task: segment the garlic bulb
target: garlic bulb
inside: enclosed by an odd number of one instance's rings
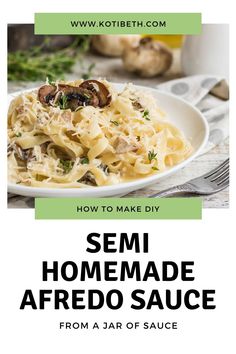
[[[132,44],[133,43],[138,41],[142,37],[139,35],[94,35],[91,40],[92,46],[97,52],[103,55],[107,56],[116,57],[120,57],[122,54],[125,47]]]
[[[152,77],[163,74],[165,72],[169,69],[172,63],[173,58],[171,50],[167,47],[164,43],[156,41],[149,37],[144,38],[140,39],[139,43],[134,45],[126,45],[125,49],[122,56],[124,66],[127,71],[134,72],[143,77]]]

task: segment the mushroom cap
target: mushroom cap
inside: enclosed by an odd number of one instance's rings
[[[93,35],[92,38],[91,43],[93,48],[100,54],[105,56],[114,57],[121,57],[126,44],[131,44],[138,41],[141,37],[140,35]]]
[[[105,85],[101,82],[97,80],[87,80],[80,84],[79,88],[80,87],[86,89],[93,92],[95,94],[96,94],[99,100],[99,107],[103,107],[110,104],[111,100],[111,95],[109,91]]]
[[[143,77],[151,77],[156,76],[162,74],[167,71],[170,67],[172,63],[173,58],[171,50],[162,42],[156,41],[149,37],[145,37],[139,41],[138,45],[131,47],[127,47],[124,52],[122,57],[124,66],[126,70],[136,73]]]
[[[41,103],[45,105],[45,104],[49,104],[49,102],[55,95],[57,90],[56,86],[50,85],[44,85],[40,87],[38,91],[38,98]]]

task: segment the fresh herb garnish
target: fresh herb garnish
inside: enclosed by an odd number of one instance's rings
[[[62,95],[61,99],[59,101],[59,105],[60,109],[64,109],[63,110],[67,109],[68,98],[67,95]]]
[[[47,77],[46,82],[47,80],[48,85],[50,85],[55,86],[56,84],[54,80],[52,80],[52,78]]]
[[[48,77],[47,76],[46,81],[48,85],[56,86],[56,81],[51,78],[52,77]]]
[[[154,152],[154,150],[150,151],[148,153],[148,158],[151,163],[152,160],[156,160],[157,153]]]
[[[21,134],[23,133],[19,132],[14,135],[17,137],[21,137],[23,135]]]
[[[95,66],[95,63],[91,63],[93,64],[90,64],[87,70],[87,72],[82,75],[82,77],[84,80],[88,80],[92,75],[92,72]]]
[[[69,160],[64,160],[60,159],[59,166],[59,167],[63,169],[64,173],[66,173],[66,174],[70,172],[72,170],[74,163],[73,161]]]
[[[89,159],[86,157],[82,158],[81,158],[80,162],[82,163],[80,164],[89,164]]]
[[[8,80],[13,81],[31,81],[44,80],[47,75],[49,82],[56,78],[64,78],[65,73],[71,72],[71,70],[74,64],[79,61],[82,67],[82,56],[88,51],[90,44],[90,40],[89,36],[78,36],[72,44],[62,49],[51,51],[51,40],[48,36],[40,46],[34,46],[27,50],[20,50],[8,53]]]
[[[143,114],[143,118],[145,118],[145,119],[150,121],[149,112],[148,110],[144,110]]]
[[[116,121],[114,121],[110,120],[110,122],[117,126],[119,126],[119,123]]]
[[[158,171],[158,168],[154,166],[151,168],[156,171]]]

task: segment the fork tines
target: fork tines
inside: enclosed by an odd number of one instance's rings
[[[219,166],[210,172],[205,175],[204,174],[204,179],[206,179],[217,184],[218,186],[222,186],[228,184],[229,182],[229,158],[226,160]]]

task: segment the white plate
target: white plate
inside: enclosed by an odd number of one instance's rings
[[[130,182],[121,183],[116,185],[87,188],[67,188],[63,189],[59,188],[39,188],[26,186],[10,183],[8,183],[8,190],[10,193],[34,197],[106,197],[123,195],[128,193],[156,183],[161,179],[174,173],[188,164],[200,153],[207,141],[209,132],[208,124],[201,112],[191,105],[173,95],[161,92],[155,89],[139,86],[135,86],[137,89],[149,91],[158,101],[159,105],[164,112],[166,112],[168,121],[180,129],[191,142],[193,149],[193,153],[184,161],[175,166],[157,174]],[[124,84],[114,84],[114,87],[119,91],[123,90]],[[23,92],[17,92],[9,96],[9,103],[13,98],[22,93]]]

